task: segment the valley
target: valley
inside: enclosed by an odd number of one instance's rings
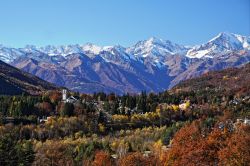
[[[180,165],[197,164],[208,165],[213,162],[217,162],[222,165],[227,164],[240,165],[249,162],[249,156],[240,154],[249,154],[249,142],[250,138],[249,132],[250,122],[249,116],[250,102],[250,87],[248,83],[250,78],[250,63],[242,67],[226,69],[221,71],[208,72],[197,78],[189,79],[178,84],[168,91],[157,93],[149,93],[143,92],[137,95],[117,95],[113,93],[107,94],[101,92],[90,95],[68,91],[64,91],[64,97],[61,90],[47,90],[41,95],[36,96],[24,95],[0,96],[1,123],[0,132],[0,151],[5,152],[13,151],[10,153],[0,153],[1,164],[7,163],[28,165],[32,164],[39,165],[56,165],[60,164],[75,165],[126,165],[138,162],[144,165],[162,165],[169,164]],[[234,147],[234,151],[228,150]]]

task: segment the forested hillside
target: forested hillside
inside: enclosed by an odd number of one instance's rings
[[[152,93],[148,94],[144,92],[138,95],[132,95],[128,94],[121,96],[113,94],[97,93],[90,95],[69,92],[67,96],[70,100],[62,101],[62,95],[60,91],[48,91],[39,96],[0,96],[1,121],[0,132],[0,159],[1,165],[32,165],[117,165],[121,166],[136,165],[235,165],[249,165],[250,143],[250,91],[248,83],[250,64],[241,68],[229,69],[217,72],[210,72],[198,78],[182,82],[171,90],[156,94]]]
[[[190,79],[182,82],[173,88],[171,91],[175,93],[178,92],[198,91],[211,90],[215,91],[219,93],[224,93],[228,95],[249,95],[250,87],[250,63],[240,68],[231,68],[220,71],[209,72],[197,78]]]
[[[0,62],[0,94],[12,95],[23,94],[21,93],[34,94],[38,94],[42,92],[42,91],[56,89],[56,86],[28,73],[24,72],[9,65],[1,61]]]

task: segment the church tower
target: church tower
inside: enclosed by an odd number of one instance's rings
[[[68,90],[64,89],[62,91],[62,100],[65,101],[66,101],[67,97],[67,91]]]

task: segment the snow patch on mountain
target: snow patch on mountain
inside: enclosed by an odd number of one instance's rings
[[[0,60],[5,61],[3,62],[9,63],[13,61],[15,59],[22,56],[23,54],[23,52],[18,49],[14,48],[11,48],[5,47],[1,45],[0,48]]]
[[[168,56],[177,55],[185,56],[189,58],[212,58],[217,55],[225,53],[229,53],[233,51],[250,50],[250,37],[229,33],[224,32],[219,34],[215,37],[210,40],[206,43],[197,46],[189,47],[176,44],[168,40],[164,40],[159,38],[153,37],[146,40],[139,41],[134,45],[130,47],[126,48],[118,45],[114,46],[108,46],[102,47],[89,43],[82,45],[74,44],[76,45],[65,45],[57,46],[49,45],[42,47],[37,47],[33,45],[28,45],[23,48],[15,48],[5,47],[0,44],[0,60],[9,63],[13,62],[16,58],[29,56],[29,57],[33,56],[37,60],[41,59],[42,60],[47,59],[49,62],[51,58],[53,63],[60,63],[62,59],[66,58],[67,60],[68,55],[75,54],[84,54],[91,58],[93,58],[98,55],[103,58],[103,60],[117,64],[126,63],[133,60],[139,63],[150,63],[155,66],[159,68],[164,66],[164,61]]]
[[[88,55],[95,55],[99,54],[102,50],[102,47],[100,47],[91,43],[86,43],[88,44],[83,45],[81,48],[84,53]]]
[[[206,43],[199,46],[196,46],[191,49],[187,52],[186,56],[190,58],[201,58],[206,57],[213,58],[214,55],[224,53],[235,51],[237,51],[245,49],[249,50],[250,48],[250,42],[249,37],[238,35],[237,34],[222,32],[224,33],[221,33]]]
[[[106,61],[115,63],[116,64],[124,63],[129,62],[132,60],[136,60],[136,59],[133,55],[128,53],[127,51],[126,53],[126,48],[123,47],[119,45],[114,45],[116,46],[107,46],[103,47],[102,51],[100,53],[101,57],[106,60]]]
[[[160,56],[164,56],[166,55],[179,53],[185,51],[186,49],[185,47],[171,42],[172,41],[160,39],[155,37],[152,37],[147,40],[141,41],[140,41],[133,46],[128,48],[127,47],[127,52],[137,57],[141,57],[156,56],[154,57]]]
[[[163,63],[165,58],[170,55],[179,54],[185,55],[187,48],[183,46],[176,44],[168,40],[165,40],[154,37],[152,37],[147,40],[140,41],[138,42],[133,46],[126,49],[126,52],[131,55],[135,55],[134,56],[138,61],[142,61],[142,62],[146,60],[147,62],[150,61],[152,65],[157,67],[160,68],[163,66],[164,66]]]

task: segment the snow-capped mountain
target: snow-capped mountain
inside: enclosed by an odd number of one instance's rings
[[[222,53],[236,51],[242,50],[247,49],[245,50],[250,50],[250,38],[248,37],[235,34],[231,33],[227,33],[223,32],[218,35],[217,36],[206,43],[199,46],[194,47],[187,52],[187,56],[191,58],[197,58],[208,57],[212,58],[215,55]]]
[[[128,53],[132,54],[137,57],[145,57],[143,58],[150,56],[156,57],[165,56],[171,54],[181,53],[187,51],[187,48],[183,46],[170,42],[172,41],[167,40],[159,39],[155,37],[152,37],[147,40],[141,41],[140,41],[133,46],[128,48],[127,51]]]
[[[165,40],[154,37],[152,37],[147,40],[140,41],[133,46],[128,48],[127,49],[126,51],[130,54],[139,59],[143,61],[149,61],[153,64],[152,65],[159,67],[162,67],[163,65],[164,60],[167,56],[175,54],[179,54],[183,55],[187,52],[188,48],[181,45],[176,44],[168,40]]]
[[[106,60],[107,62],[111,62],[116,64],[129,63],[132,61],[136,61],[136,59],[133,54],[128,54],[130,53],[126,52],[126,48],[123,47],[119,45],[115,45],[117,46],[109,46],[103,47],[102,51],[100,52],[100,56]]]
[[[21,55],[25,55],[23,54],[25,53],[20,50],[15,48],[4,47],[3,45],[0,45],[0,60],[5,61],[3,62],[9,63],[13,61],[17,58],[23,56]]]
[[[104,59],[108,61],[112,59],[115,60],[113,56],[122,57],[122,59],[129,59],[141,61],[145,59],[151,59],[153,64],[156,62],[163,62],[167,56],[176,54],[186,56],[189,58],[199,58],[208,57],[210,58],[218,54],[234,51],[245,50],[250,50],[250,37],[243,36],[231,33],[224,32],[219,34],[215,37],[206,43],[196,46],[190,47],[176,44],[168,40],[165,40],[154,37],[152,37],[147,40],[140,41],[131,47],[125,48],[119,45],[113,46],[107,46],[103,47],[88,43],[84,45],[66,45],[58,46],[48,45],[44,47],[37,47],[32,45],[28,45],[23,48],[15,48],[5,47],[2,45],[0,45],[0,60],[10,63],[17,58],[26,56],[30,54],[37,55],[45,54],[49,56],[61,56],[66,57],[71,54],[84,54],[92,58],[96,56],[101,54]],[[116,59],[119,60],[120,58]]]
[[[44,47],[39,48],[37,49],[41,52],[48,54],[50,56],[54,56],[59,55],[66,56],[70,54],[77,53],[83,52],[82,51],[79,45],[75,45],[59,46],[53,46],[49,45]]]
[[[44,47],[38,47],[31,45],[21,48],[11,48],[0,45],[0,60],[8,63],[18,68],[33,74],[43,79],[61,86],[65,86],[73,90],[90,93],[100,91],[122,93],[131,92],[136,93],[142,90],[157,92],[162,91],[173,86],[182,80],[197,76],[207,71],[224,69],[225,68],[238,66],[250,62],[250,39],[247,37],[230,33],[221,33],[206,43],[193,47],[189,47],[176,44],[168,40],[159,39],[154,37],[138,42],[134,45],[126,48],[119,45],[102,47],[89,43],[82,45],[53,46],[49,45]]]
[[[86,54],[86,55],[93,56],[98,54],[102,51],[102,47],[95,45],[91,43],[88,43],[82,46],[81,47],[82,52]]]

